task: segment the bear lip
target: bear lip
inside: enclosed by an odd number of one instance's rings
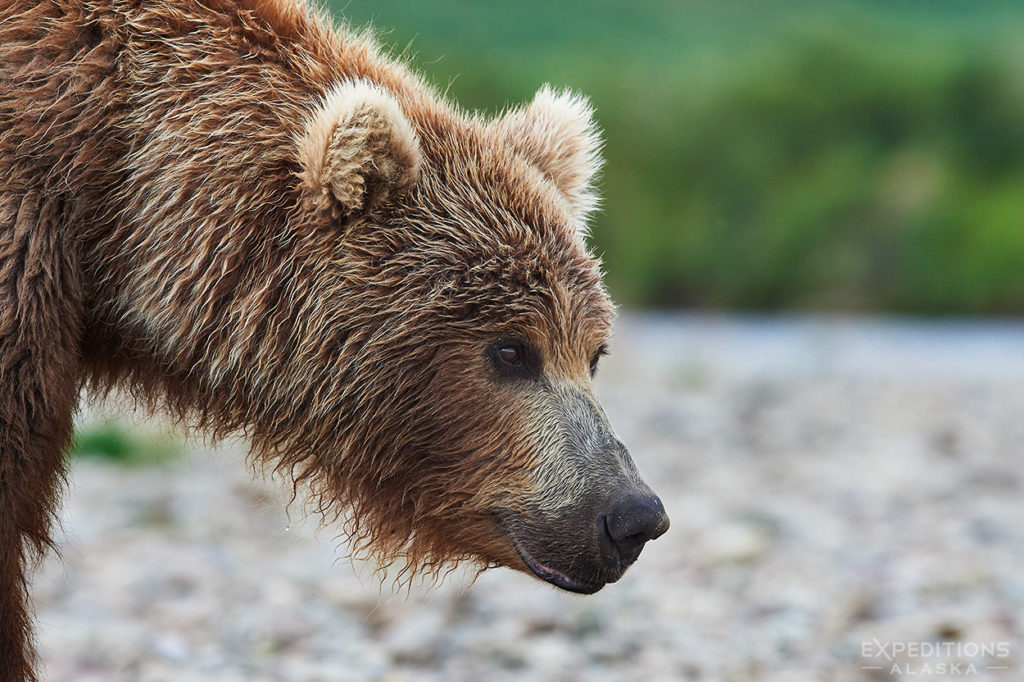
[[[513,543],[518,555],[531,572],[539,578],[561,589],[578,594],[591,594],[595,593],[604,587],[604,583],[592,584],[571,577],[561,572],[544,565],[534,559],[519,547],[518,543]]]

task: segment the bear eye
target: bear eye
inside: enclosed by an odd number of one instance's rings
[[[498,349],[498,354],[502,361],[512,366],[517,366],[521,365],[522,359],[522,354],[518,344],[504,346]]]
[[[540,374],[540,356],[527,341],[516,338],[502,338],[489,345],[487,354],[490,358],[491,363],[500,378],[537,378]]]
[[[594,353],[591,359],[589,369],[592,377],[596,374],[598,367],[599,361],[601,357],[608,354],[607,346],[603,345]]]

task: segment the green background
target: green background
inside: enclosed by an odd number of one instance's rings
[[[603,211],[594,220],[595,247],[604,259],[610,286],[618,300],[634,306],[758,309],[855,310],[953,314],[1009,314],[1024,311],[1024,3],[925,1],[758,2],[753,0],[620,2],[349,0],[327,4],[337,17],[356,25],[374,24],[382,41],[396,52],[406,51],[417,68],[464,105],[493,112],[526,99],[544,82],[581,90],[592,99],[607,140]]]

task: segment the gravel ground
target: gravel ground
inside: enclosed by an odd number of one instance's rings
[[[457,572],[438,587],[395,591],[349,560],[331,531],[286,514],[281,483],[251,479],[241,446],[191,447],[187,457],[160,466],[128,467],[87,459],[75,463],[63,519],[61,557],[47,559],[33,582],[40,622],[39,643],[47,679],[80,681],[449,680],[674,680],[869,681],[907,679],[1024,679],[1024,510],[1020,451],[1024,440],[1024,324],[921,323],[837,318],[769,319],[625,315],[597,387],[609,413],[650,484],[663,496],[673,526],[618,583],[591,597],[570,596],[505,568],[488,572],[473,583]]]

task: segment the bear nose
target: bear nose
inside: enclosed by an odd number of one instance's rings
[[[617,503],[612,512],[604,517],[604,532],[614,549],[619,567],[624,569],[636,561],[645,543],[661,536],[668,530],[670,523],[662,502],[657,496],[633,494]]]

